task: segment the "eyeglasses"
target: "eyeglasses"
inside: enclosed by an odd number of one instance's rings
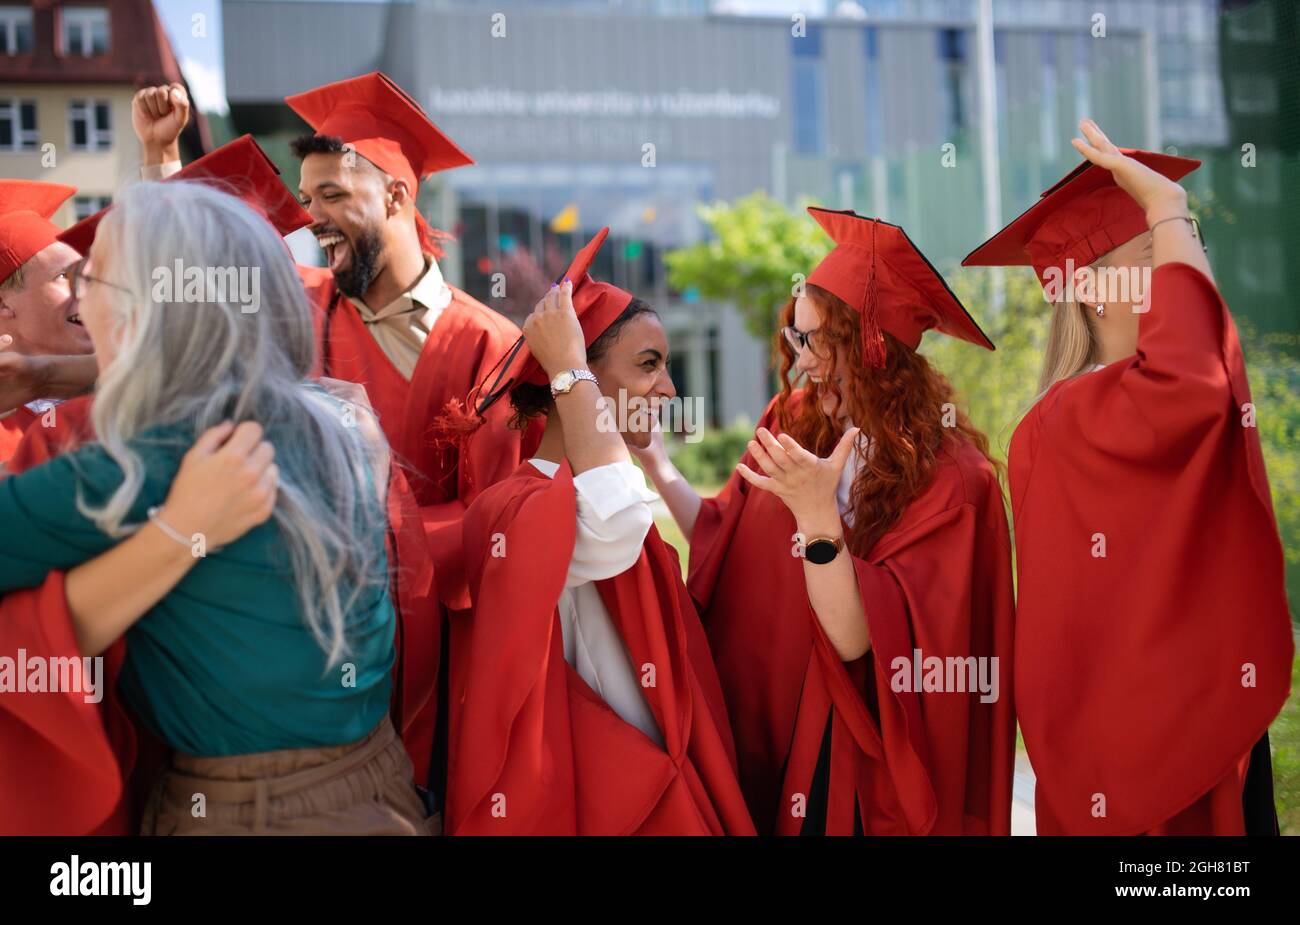
[[[130,289],[85,273],[85,267],[88,258],[83,258],[71,266],[67,272],[73,300],[79,300],[84,296],[85,282],[93,282],[102,284],[131,295]]]
[[[817,328],[807,331],[801,331],[792,325],[781,328],[784,337],[796,355],[808,348],[814,356],[825,357],[824,344],[820,338],[814,338],[814,335],[818,335],[821,329]]]

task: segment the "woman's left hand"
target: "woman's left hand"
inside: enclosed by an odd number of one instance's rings
[[[1072,139],[1073,146],[1090,162],[1111,172],[1114,182],[1132,197],[1145,214],[1149,225],[1167,217],[1179,217],[1188,215],[1186,191],[1180,184],[1121,151],[1092,119],[1082,119],[1079,127],[1085,139]]]
[[[798,521],[814,518],[829,511],[836,511],[836,491],[844,468],[854,447],[860,428],[850,428],[843,436],[829,457],[823,459],[806,450],[787,434],[775,437],[766,429],[760,427],[748,446],[749,453],[766,475],[759,475],[743,463],[738,464],[737,471],[749,483],[780,498]]]
[[[263,429],[256,422],[246,421],[236,426],[230,422],[219,424],[205,431],[185,455],[159,515],[169,526],[186,536],[202,535],[207,548],[212,549],[231,543],[270,518],[274,512],[279,484],[279,471],[274,462],[274,448],[263,436]]]

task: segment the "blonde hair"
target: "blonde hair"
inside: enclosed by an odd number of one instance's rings
[[[1044,351],[1043,363],[1038,384],[1038,393],[1040,397],[1058,381],[1079,375],[1095,364],[1098,349],[1093,327],[1086,315],[1088,308],[1082,303],[1072,300],[1066,300],[1054,304],[1053,315]]]

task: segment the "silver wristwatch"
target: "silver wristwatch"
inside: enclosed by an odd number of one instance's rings
[[[589,369],[571,369],[558,374],[551,380],[550,387],[551,393],[553,398],[569,392],[575,383],[580,380],[588,380],[598,385],[598,378]]]

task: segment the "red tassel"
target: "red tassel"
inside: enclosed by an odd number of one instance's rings
[[[458,459],[465,459],[468,454],[471,441],[486,419],[469,410],[465,403],[458,399],[453,398],[447,402],[442,411],[434,418],[427,431],[434,449],[445,451],[454,449]],[[467,490],[472,488],[469,466],[463,469],[465,482],[463,487]]]
[[[415,218],[418,237],[422,252],[438,259],[445,254],[440,242],[454,239],[451,234],[432,227],[417,210]]]
[[[877,315],[876,256],[876,221],[872,221],[872,245],[871,268],[867,288],[866,297],[861,320],[862,343],[864,362],[870,367],[882,369],[885,365],[885,346]]]

